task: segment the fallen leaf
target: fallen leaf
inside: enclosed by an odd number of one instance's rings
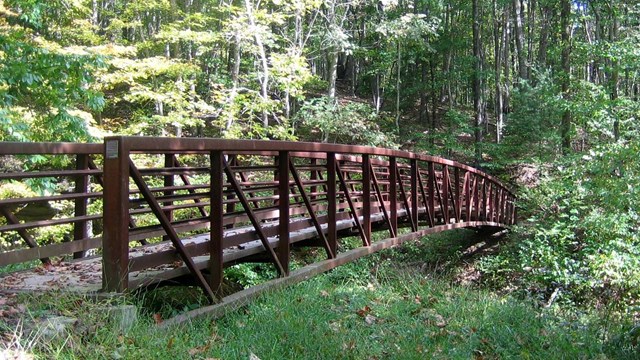
[[[173,347],[174,343],[174,337],[172,337],[168,340],[167,345],[167,349],[171,349]]]
[[[414,299],[414,303],[415,303],[419,305],[421,304],[421,297],[418,295],[416,295]]]
[[[156,324],[157,325],[161,324],[163,321],[161,314],[157,313],[155,313],[154,315],[153,313],[153,318]]]
[[[325,297],[329,297],[329,293],[327,291],[323,290],[320,293],[321,296],[327,298]]]
[[[249,358],[249,360],[261,360],[260,358],[253,353],[251,351]]]
[[[206,352],[210,347],[210,344],[208,343],[202,346],[193,348],[188,351],[189,355],[194,356],[198,354]]]
[[[365,317],[371,310],[371,309],[368,305],[363,308],[356,311],[357,314],[361,317]]]

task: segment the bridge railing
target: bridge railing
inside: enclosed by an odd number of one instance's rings
[[[339,238],[343,232],[356,232],[361,238],[363,246],[371,245],[373,228],[388,230],[390,238],[398,236],[398,227],[405,223],[416,234],[425,229],[486,226],[505,227],[515,222],[515,196],[498,180],[474,168],[445,159],[395,150],[358,146],[294,142],[168,138],[110,137],[104,143],[104,192],[103,285],[106,291],[121,291],[145,283],[134,279],[140,271],[157,271],[159,280],[168,280],[179,275],[191,275],[211,299],[220,296],[225,266],[244,260],[272,262],[281,277],[289,274],[291,246],[303,244],[323,247],[328,259],[337,257]],[[151,229],[157,230],[153,235],[162,236],[168,245],[160,250],[131,249],[130,242],[136,236],[150,237]],[[136,234],[129,224],[134,218],[145,235]]]
[[[101,211],[91,211],[90,204],[102,198],[101,186],[102,180],[102,170],[97,166],[102,161],[103,144],[46,143],[21,143],[1,142],[0,147],[0,161],[2,168],[0,175],[0,246],[5,247],[0,255],[0,266],[15,264],[39,260],[46,265],[51,263],[50,257],[71,254],[80,258],[87,251],[101,247],[101,238],[92,235],[91,223],[102,219]],[[21,165],[28,159],[31,170],[25,171]],[[61,243],[59,237],[64,237],[66,241]],[[32,191],[33,187],[39,191]]]

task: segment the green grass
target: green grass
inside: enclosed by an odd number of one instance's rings
[[[251,353],[262,359],[587,359],[628,359],[639,358],[632,339],[616,336],[631,328],[623,322],[582,313],[543,309],[533,303],[479,289],[452,285],[450,279],[462,250],[475,238],[471,233],[434,237],[364,258],[302,283],[264,295],[244,308],[217,320],[201,319],[169,329],[160,329],[155,325],[154,314],[141,309],[139,322],[127,333],[121,333],[101,318],[96,304],[70,299],[26,299],[30,313],[36,315],[45,310],[78,317],[84,327],[93,329],[45,343],[36,343],[28,350],[40,358],[142,359],[157,358],[190,359],[249,359]],[[176,288],[171,290],[175,309],[198,302],[198,291]],[[127,299],[139,305],[156,302],[147,293],[146,297]],[[23,344],[31,340],[25,336]],[[45,305],[54,301],[58,305]]]

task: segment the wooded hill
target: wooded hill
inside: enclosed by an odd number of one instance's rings
[[[639,5],[632,1],[508,0],[400,1],[281,0],[258,1],[161,0],[135,1],[105,0],[4,0],[0,11],[2,45],[0,79],[2,140],[86,140],[100,132],[87,132],[85,127],[134,135],[207,136],[319,140],[389,145],[401,129],[411,129],[409,138],[429,149],[455,146],[457,135],[474,134],[474,142],[506,143],[517,154],[548,156],[558,154],[561,148],[583,150],[595,143],[631,136],[638,128],[633,120],[638,112]],[[331,101],[337,93],[366,99],[366,105],[337,105]],[[378,136],[361,138],[356,132],[373,127]],[[355,124],[331,121],[337,112]],[[476,157],[479,161],[484,149],[477,144]]]

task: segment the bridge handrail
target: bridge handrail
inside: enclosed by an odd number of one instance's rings
[[[182,153],[204,153],[215,150],[238,153],[244,152],[254,154],[260,152],[276,152],[281,151],[294,152],[356,154],[365,154],[369,155],[401,158],[409,160],[418,160],[456,167],[477,174],[497,183],[513,195],[515,194],[501,180],[476,168],[456,161],[430,155],[414,153],[408,151],[367,146],[324,143],[265,140],[226,139],[210,138],[182,138],[127,136],[105,137],[105,142],[112,140],[121,141],[125,144],[130,152],[139,153],[169,152]]]

